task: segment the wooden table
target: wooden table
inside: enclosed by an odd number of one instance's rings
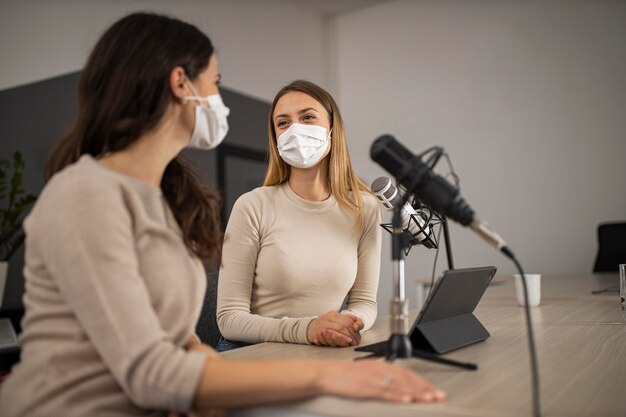
[[[622,319],[618,294],[591,295],[591,290],[605,288],[618,281],[610,277],[580,276],[547,276],[542,278],[542,305],[532,308],[532,313],[540,370],[543,416],[626,416],[626,322]],[[478,371],[466,371],[414,359],[398,361],[401,366],[409,367],[420,373],[447,392],[449,397],[445,403],[425,405],[398,405],[372,401],[357,401],[323,397],[272,407],[259,407],[235,412],[240,416],[280,415],[387,416],[532,416],[528,346],[523,310],[516,302],[511,278],[497,278],[474,313],[492,334],[486,341],[449,353],[444,357],[477,363]],[[348,360],[366,354],[355,352],[350,348],[334,348],[272,343],[264,343],[223,353],[225,357],[240,359],[267,359],[294,358]],[[387,339],[389,326],[388,317],[381,317],[372,330],[364,334],[363,345]]]

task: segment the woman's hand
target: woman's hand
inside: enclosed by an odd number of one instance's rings
[[[203,351],[207,353],[207,358],[212,359],[222,359],[221,355],[214,349],[207,345],[202,343],[196,335],[192,334],[187,340],[185,344],[184,348],[189,351]]]
[[[326,366],[322,369],[319,381],[323,393],[345,397],[367,399],[378,399],[387,401],[408,403],[413,402],[428,402],[441,401],[446,398],[446,394],[435,387],[412,370],[389,364],[382,360],[365,360],[350,362],[339,362]]]
[[[313,320],[309,325],[307,331],[307,338],[311,344],[337,347],[338,346],[354,346],[359,344],[361,340],[360,330],[364,327],[362,320],[355,316],[331,311]]]

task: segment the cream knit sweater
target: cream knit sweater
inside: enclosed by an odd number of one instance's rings
[[[339,311],[344,300],[348,302],[345,311],[362,319],[366,330],[373,325],[377,314],[376,298],[380,265],[381,233],[380,223],[381,209],[375,197],[364,193],[364,220],[362,229],[355,233],[355,217],[353,212],[340,206],[333,196],[322,202],[312,202],[303,199],[293,192],[287,183],[275,186],[258,188],[240,197],[233,208],[226,231],[219,279],[217,317],[221,333],[228,339],[247,342],[273,341],[307,344],[307,327],[314,318],[330,311]]]
[[[182,240],[180,230],[159,188],[107,169],[88,156],[83,156],[78,162],[59,173],[48,183],[26,221],[25,287],[21,361],[0,388],[0,415],[4,417],[121,416],[163,416],[166,410],[188,411],[204,366],[206,353],[184,351],[183,345],[194,330],[201,308],[206,285],[206,276],[200,261],[190,255]]]

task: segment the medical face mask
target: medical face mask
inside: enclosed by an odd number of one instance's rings
[[[324,127],[316,125],[309,125],[294,123],[284,132],[278,137],[277,144],[278,151],[282,159],[288,164],[294,167],[301,168],[308,168],[313,166],[319,162],[330,144],[330,135],[327,135],[327,131]]]
[[[227,118],[230,112],[229,108],[225,106],[219,94],[211,95],[204,97],[199,96],[192,83],[187,79],[191,89],[195,96],[186,96],[181,98],[184,100],[193,100],[201,103],[195,107],[195,122],[194,127],[190,141],[186,147],[207,150],[215,148],[224,140],[229,128]],[[204,105],[206,102],[208,106]]]

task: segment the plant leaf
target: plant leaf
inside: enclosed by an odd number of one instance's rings
[[[25,161],[20,152],[16,151],[13,155],[13,159],[12,164],[8,161],[4,160],[0,160],[0,200],[3,206],[0,210],[0,259],[8,260],[23,243],[25,238],[22,226],[22,220],[25,213],[37,197],[31,194],[25,194],[23,179],[23,171],[25,167]],[[9,181],[9,172],[12,166],[13,171]]]

